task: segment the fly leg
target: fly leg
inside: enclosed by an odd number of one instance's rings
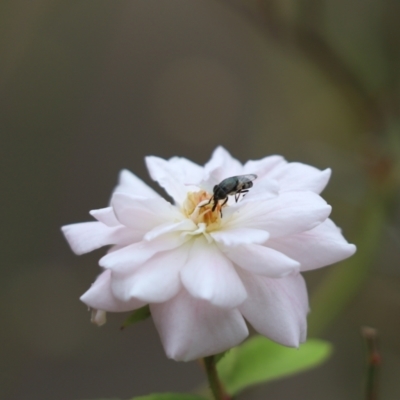
[[[240,195],[241,194],[243,194],[243,198],[248,191],[249,193],[249,190],[243,189],[245,190],[241,190],[235,193],[235,202],[238,202]]]
[[[228,197],[226,197],[224,201],[221,205],[220,208],[220,213],[222,219],[222,207],[227,203],[228,199]],[[212,212],[213,211],[214,211],[216,207],[217,203],[214,205]]]
[[[210,204],[214,197],[213,195],[208,202],[209,203],[204,204],[201,206],[200,207],[200,208]],[[216,203],[215,205],[214,203],[213,212],[216,206]]]
[[[222,207],[223,206],[227,203],[228,199],[228,197],[226,197],[224,201],[221,205],[221,209]]]
[[[219,198],[218,200],[214,199],[214,204],[212,208],[212,212],[214,212],[218,204],[218,202]],[[224,203],[220,206],[222,207],[226,202],[225,200]],[[227,198],[226,199],[227,201]]]

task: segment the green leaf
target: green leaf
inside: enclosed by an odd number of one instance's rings
[[[208,400],[203,397],[197,395],[182,393],[161,393],[157,394],[152,394],[133,398],[132,400]]]
[[[220,361],[217,366],[220,377],[228,393],[233,395],[252,385],[263,383],[297,373],[314,367],[320,364],[328,358],[332,350],[331,344],[322,340],[310,339],[298,349],[285,347],[275,343],[261,336],[255,336],[247,341],[243,344],[230,350]]]
[[[149,310],[149,305],[146,305],[134,311],[123,323],[120,329],[122,330],[131,325],[144,320],[150,317],[151,315],[150,308]]]
[[[231,350],[226,350],[228,351],[225,351],[221,353],[219,353],[214,356],[215,362],[216,364]]]

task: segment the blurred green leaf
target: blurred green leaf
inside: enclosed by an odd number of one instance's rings
[[[182,393],[158,393],[160,394],[155,393],[157,394],[152,394],[143,396],[135,397],[131,400],[206,400],[205,398],[197,395]]]
[[[150,308],[149,310],[149,305],[146,305],[134,311],[123,323],[121,327],[121,330],[131,325],[144,320],[150,317],[151,315]]]
[[[228,351],[225,351],[221,353],[217,354],[214,357],[216,365],[230,350],[226,350]]]
[[[297,349],[285,347],[277,344],[261,336],[257,336],[250,339],[240,346],[234,348],[218,363],[217,368],[221,379],[228,393],[235,394],[252,385],[263,383],[297,373],[315,367],[327,359],[331,353],[332,347],[330,343],[321,340],[311,339]]]

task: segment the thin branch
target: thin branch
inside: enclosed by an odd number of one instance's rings
[[[368,327],[364,327],[361,329],[361,333],[365,341],[367,348],[367,365],[366,388],[366,400],[378,400],[378,385],[379,371],[381,364],[381,357],[378,349],[377,338],[377,332],[375,329]]]
[[[245,4],[240,0],[231,0],[224,3],[235,9],[252,23],[260,28],[283,47],[289,48],[294,51],[299,51],[315,65],[330,80],[350,99],[351,105],[355,107],[361,104],[363,108],[357,112],[362,113],[366,120],[366,130],[374,132],[381,131],[384,125],[385,117],[377,97],[368,92],[367,88],[357,74],[350,69],[343,59],[339,56],[325,39],[317,32],[305,24],[293,19],[289,21],[281,16],[279,9],[278,2],[274,0],[256,0],[256,9]]]

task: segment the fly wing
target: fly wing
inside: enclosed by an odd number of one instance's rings
[[[253,185],[252,181],[257,178],[257,175],[253,174],[248,174],[250,175],[240,175],[236,177],[237,181],[237,187],[236,189],[237,191],[251,188]]]
[[[256,179],[257,177],[257,175],[255,174],[246,174],[248,175],[243,175],[237,176],[238,182],[241,183],[241,184],[250,182]]]

